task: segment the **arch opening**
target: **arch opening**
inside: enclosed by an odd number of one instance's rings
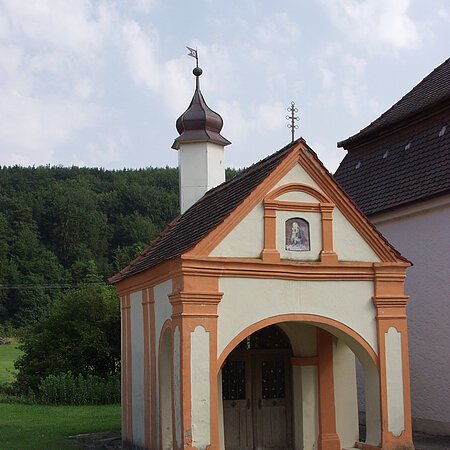
[[[173,448],[172,400],[172,336],[170,328],[166,328],[160,342],[159,357],[159,395],[160,399],[159,403],[160,409],[160,425],[161,447],[164,450],[168,450]]]
[[[325,318],[313,317],[293,317],[294,315],[285,315],[266,319],[248,327],[236,336],[224,350],[219,359],[220,369],[218,374],[219,390],[219,427],[223,448],[259,448],[251,445],[260,438],[257,427],[246,434],[248,446],[228,445],[227,439],[229,423],[242,427],[243,416],[248,422],[248,416],[253,414],[253,401],[248,402],[248,393],[249,385],[247,378],[251,375],[250,390],[252,382],[257,384],[253,371],[249,374],[244,363],[238,361],[239,352],[250,351],[256,336],[261,335],[271,329],[283,335],[288,348],[273,350],[278,352],[288,351],[289,366],[286,370],[290,378],[290,394],[292,398],[290,407],[291,441],[283,444],[285,449],[310,448],[316,446],[319,433],[319,425],[324,408],[320,411],[319,396],[319,384],[321,377],[319,362],[321,350],[318,345],[318,333],[325,332],[329,334],[332,344],[333,390],[336,429],[335,433],[342,447],[352,447],[356,441],[360,441],[357,386],[356,377],[356,362],[360,361],[365,389],[366,421],[366,444],[379,445],[381,436],[380,411],[380,397],[377,355],[367,343],[350,328],[348,334],[344,324],[335,324]],[[231,400],[236,406],[240,402],[243,409],[249,405],[248,411],[240,414],[240,423],[227,410],[227,402]],[[235,378],[235,393],[242,395],[233,399],[230,395],[230,370]],[[245,380],[238,383],[241,378]]]

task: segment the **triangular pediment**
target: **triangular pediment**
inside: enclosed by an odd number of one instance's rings
[[[355,261],[366,262],[387,262],[406,261],[393,249],[359,210],[324,167],[310,147],[302,139],[285,156],[276,169],[260,182],[249,195],[230,215],[191,250],[186,253],[190,256],[203,256],[223,258],[262,258],[271,261],[281,260],[335,262]]]

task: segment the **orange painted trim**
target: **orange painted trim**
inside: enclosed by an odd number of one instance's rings
[[[131,276],[121,281],[115,283],[115,286],[118,292],[119,296],[130,294],[130,293],[152,287],[163,282],[180,276],[180,258],[176,258],[171,260],[163,262],[149,269]]]
[[[294,366],[317,366],[319,363],[319,359],[318,355],[313,357],[291,357],[291,364]]]
[[[149,338],[150,334],[149,325],[149,309],[148,294],[147,290],[142,290],[142,304],[143,326],[144,352],[144,440],[146,448],[150,448],[151,442],[151,434],[150,399],[150,345]]]
[[[319,358],[318,373],[319,413],[319,433],[317,441],[318,450],[341,450],[339,437],[336,430],[335,395],[334,391],[333,358],[333,336],[328,332],[318,327],[317,332],[318,360]]]
[[[274,201],[278,197],[286,193],[291,192],[303,192],[309,194],[317,200],[322,203],[331,203],[330,199],[322,192],[309,185],[302,183],[287,183],[277,188],[269,193],[266,197],[267,202]],[[279,202],[284,202],[283,200]]]
[[[316,326],[327,325],[337,329],[345,333],[361,345],[368,354],[377,368],[378,366],[378,357],[373,349],[368,342],[352,329],[346,325],[333,319],[313,314],[286,314],[282,315],[272,316],[259,321],[247,327],[235,336],[226,346],[218,358],[217,369],[219,371],[223,365],[226,359],[233,349],[246,337],[264,327],[279,323],[294,321],[303,322],[315,324]]]
[[[333,248],[333,211],[334,205],[320,204],[321,215],[322,235],[322,250],[320,254],[320,258],[322,262],[337,264],[338,262],[338,257]]]
[[[156,408],[157,402],[156,395],[156,385],[157,381],[156,372],[156,359],[155,314],[155,307],[154,292],[152,287],[148,291],[148,295],[150,319],[150,348],[151,370],[150,376],[151,378],[151,448],[156,449],[156,424],[157,412]]]
[[[379,350],[380,403],[381,407],[381,445],[383,449],[412,448],[412,434],[409,363],[408,349],[406,304],[410,298],[404,294],[404,282],[406,275],[406,267],[378,264],[374,266],[375,277],[373,302],[376,309],[377,335]],[[395,436],[389,431],[388,414],[388,404],[389,400],[387,390],[386,367],[386,354],[385,335],[391,327],[395,328],[401,335],[403,389],[404,413],[404,430],[400,436]]]
[[[261,258],[266,262],[278,262],[280,259],[280,254],[276,247],[276,210],[270,207],[264,207],[264,246],[263,250],[261,254]]]
[[[287,201],[272,201],[264,200],[264,207],[274,209],[280,211],[294,211],[309,212],[313,212],[320,213],[321,211],[320,207],[320,203],[314,203]]]
[[[121,369],[121,418],[122,440],[126,442],[128,433],[127,430],[128,425],[127,416],[127,376],[126,333],[126,327],[127,323],[126,318],[126,297],[122,296],[120,299],[121,303]]]
[[[287,260],[283,260],[278,263],[266,262],[256,259],[214,257],[192,258],[183,257],[182,262],[182,270],[184,274],[199,277],[232,277],[261,278],[268,278],[294,280],[374,280],[374,274],[373,263],[359,262],[339,262],[339,264],[332,264],[328,265],[320,262],[306,262]]]
[[[197,292],[182,291],[184,292],[179,292],[169,295],[169,299],[173,309],[172,317],[190,317],[192,316],[197,318],[204,317],[217,317],[217,306],[223,296],[223,292],[195,291]]]
[[[320,253],[320,261],[327,264],[338,264],[338,257],[333,248],[333,210],[334,206],[326,196],[312,187],[301,183],[289,183],[276,189],[267,196],[264,200],[264,248],[261,255],[264,262],[279,262],[280,256],[276,244],[276,210],[289,211],[300,211],[317,212],[321,214],[322,242],[322,249]],[[305,192],[317,199],[320,203],[313,203],[275,200],[275,198],[289,192]]]

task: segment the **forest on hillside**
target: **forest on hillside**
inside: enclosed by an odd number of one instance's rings
[[[70,167],[0,167],[0,323],[10,323],[14,327],[20,327],[36,321],[44,314],[54,298],[69,287],[85,282],[88,277],[96,276],[104,281],[131,261],[179,211],[178,189],[178,170],[173,168],[150,168],[138,170],[111,170]]]
[[[89,168],[50,166],[28,167],[0,167],[0,324],[8,323],[15,327],[21,327],[34,322],[43,316],[54,299],[62,292],[93,279],[103,281],[124,267],[144,249],[171,219],[179,214],[179,197],[178,168],[158,168],[111,170]],[[237,171],[227,168],[227,178],[233,177]]]

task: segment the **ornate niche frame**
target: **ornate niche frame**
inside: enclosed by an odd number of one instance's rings
[[[320,263],[333,264],[338,263],[338,257],[333,248],[333,220],[332,213],[335,205],[331,201],[326,195],[310,186],[302,183],[289,183],[278,188],[268,194],[263,201],[264,207],[264,248],[260,256],[264,262],[280,262],[280,254],[276,244],[276,223],[277,211],[306,212],[318,212],[321,214],[322,233],[321,239],[322,243],[322,249],[320,253]],[[289,192],[303,192],[315,198],[318,202],[297,202],[293,201],[279,200],[278,197]]]

